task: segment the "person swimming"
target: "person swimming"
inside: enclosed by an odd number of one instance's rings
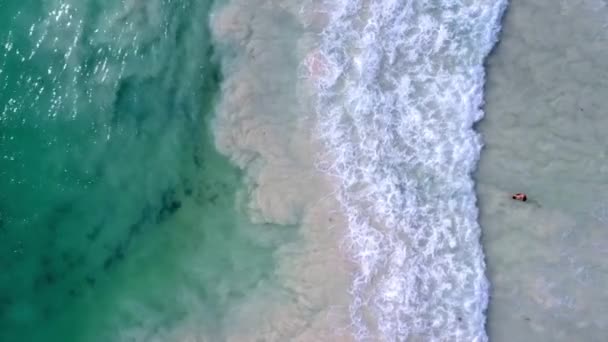
[[[525,202],[527,201],[527,195],[524,193],[517,193],[512,196],[512,199]]]

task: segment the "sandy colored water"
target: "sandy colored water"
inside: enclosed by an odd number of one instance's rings
[[[608,9],[605,2],[597,0],[581,1],[513,0],[505,16],[501,41],[488,61],[488,71],[485,118],[478,126],[485,142],[477,175],[480,212],[484,246],[492,288],[487,325],[490,341],[605,341],[608,334],[608,292],[607,288],[608,224],[608,165],[606,161],[608,117],[604,108],[608,93]],[[510,200],[510,193],[526,192],[533,201],[524,204]]]
[[[307,80],[302,63],[310,52],[319,18],[313,15],[312,7],[292,1],[232,0],[217,12],[212,23],[213,32],[222,50],[224,81],[214,129],[217,148],[245,173],[245,190],[241,193],[242,208],[255,223],[279,225],[286,230],[296,231],[298,238],[291,243],[282,244],[275,254],[277,269],[275,273],[276,285],[258,290],[249,301],[236,307],[225,317],[227,341],[346,341],[352,339],[348,327],[350,323],[348,314],[350,278],[349,265],[340,245],[344,240],[345,223],[339,212],[332,182],[315,167],[320,155],[319,143],[313,134],[315,116],[311,104],[311,86]]]

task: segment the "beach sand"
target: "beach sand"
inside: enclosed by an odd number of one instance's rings
[[[492,285],[487,325],[490,341],[603,341],[608,333],[608,315],[605,310],[608,300],[606,263],[608,236],[608,164],[605,159],[608,145],[604,132],[608,125],[604,104],[608,95],[608,9],[605,2],[595,0],[581,1],[512,1],[504,19],[501,40],[487,61],[488,69],[485,117],[478,126],[485,143],[476,177],[484,247],[488,266],[487,273]],[[531,200],[527,203],[511,201],[510,194],[524,191]]]

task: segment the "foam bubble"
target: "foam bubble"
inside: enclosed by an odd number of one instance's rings
[[[485,341],[487,337],[484,330],[488,285],[485,276],[473,182],[470,175],[475,168],[482,144],[472,125],[482,117],[483,61],[495,42],[506,1],[465,1],[411,2],[377,0],[332,2],[329,23],[323,32],[320,47],[309,60],[310,78],[319,91],[317,132],[331,153],[318,165],[341,181],[339,197],[348,221],[351,253],[359,268],[352,289],[355,298],[351,306],[351,318],[359,339],[444,341],[448,340]]]

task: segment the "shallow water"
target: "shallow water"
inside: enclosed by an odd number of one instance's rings
[[[489,309],[488,333],[491,341],[604,341],[608,333],[608,315],[605,308],[608,303],[606,259],[608,239],[607,222],[608,166],[606,161],[608,117],[604,108],[608,92],[608,9],[602,1],[522,1],[512,1],[505,17],[501,41],[488,61],[488,77],[484,120],[478,125],[485,143],[477,175],[483,241],[488,263],[488,273],[492,288]],[[532,200],[524,204],[510,200],[510,193],[526,192]]]
[[[231,311],[224,320],[233,327],[226,339],[233,341],[352,341],[348,315],[350,271],[341,247],[344,237],[344,223],[334,195],[334,186],[327,176],[317,169],[315,163],[322,150],[313,131],[315,118],[311,95],[314,87],[310,82],[303,62],[315,45],[324,17],[321,6],[312,1],[303,3],[293,0],[231,0],[216,12],[212,26],[217,45],[223,56],[222,69],[225,77],[214,123],[215,142],[219,150],[244,171],[244,188],[239,196],[247,213],[254,222],[280,225],[280,229],[297,234],[297,239],[281,245],[274,254],[276,285],[273,289],[261,287],[254,298]]]

